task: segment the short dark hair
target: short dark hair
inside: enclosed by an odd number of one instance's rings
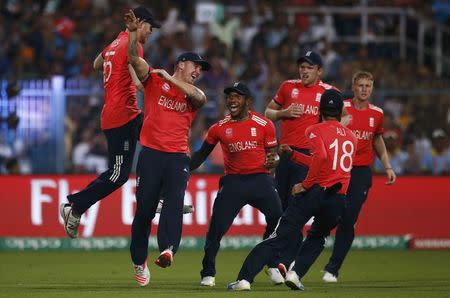
[[[341,111],[334,109],[323,109],[321,110],[320,111],[320,115],[325,118],[331,117],[332,118],[336,118],[339,122],[341,119]]]

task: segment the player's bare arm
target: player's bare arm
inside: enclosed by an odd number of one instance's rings
[[[137,78],[136,72],[135,72],[133,67],[129,64],[128,65],[128,69],[131,77],[133,81],[133,82],[138,89],[139,90],[142,92],[144,92],[145,89],[138,77]]]
[[[381,134],[378,135],[374,136],[373,143],[373,145],[377,154],[380,159],[380,160],[385,168],[387,179],[386,185],[392,185],[396,180],[396,175],[391,166],[385,144]]]
[[[103,64],[104,60],[102,54],[103,53],[99,53],[95,59],[93,63],[93,69],[96,71],[102,70],[103,68]]]
[[[124,18],[126,26],[129,32],[128,47],[128,60],[129,64],[133,67],[138,79],[141,81],[145,81],[148,78],[149,66],[145,60],[139,57],[138,50],[137,30],[142,23],[137,19],[132,10],[131,10],[127,13],[126,13]]]
[[[274,148],[266,148],[266,159],[264,165],[264,167],[268,169],[272,169],[276,167],[278,164],[280,159],[279,158],[276,147],[272,147]]]
[[[271,100],[271,101],[266,108],[265,112],[265,116],[273,121],[296,118],[300,117],[302,115],[302,111],[300,107],[298,105],[292,104],[286,109],[282,109],[282,106],[277,103],[273,100]]]
[[[201,108],[206,102],[206,97],[203,91],[191,84],[185,82],[175,77],[170,75],[163,69],[153,69],[150,73],[156,74],[166,81],[170,82],[178,87],[181,91],[185,93],[188,99],[195,108]]]
[[[344,126],[347,126],[349,124],[350,120],[350,116],[345,108],[346,107],[343,107],[341,115],[341,119],[340,123]]]

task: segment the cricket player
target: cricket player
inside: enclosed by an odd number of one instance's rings
[[[137,205],[134,219],[132,225],[132,237],[130,250],[135,272],[135,278],[139,285],[146,286],[150,280],[150,273],[147,266],[148,244],[151,227],[151,222],[155,215],[161,193],[164,193],[164,203],[162,207],[158,230],[158,242],[160,254],[154,263],[163,268],[170,266],[173,261],[173,256],[177,251],[181,239],[183,206],[184,195],[189,175],[188,136],[192,122],[198,111],[206,102],[206,97],[203,91],[194,86],[194,82],[198,79],[203,70],[210,70],[210,64],[199,55],[191,52],[184,53],[177,57],[174,74],[170,76],[164,69],[153,69],[138,54],[137,30],[140,24],[133,12],[129,11],[125,16],[125,21],[130,34],[128,42],[128,60],[145,89],[145,115],[140,136],[140,141],[143,147],[140,153],[137,166],[136,195]]]
[[[321,56],[317,53],[312,51],[308,51],[297,60],[300,79],[294,80],[288,80],[282,83],[274,98],[270,102],[265,111],[266,117],[274,121],[281,120],[280,133],[281,131],[280,144],[287,144],[294,150],[302,153],[309,154],[309,142],[305,132],[308,127],[319,122],[319,105],[321,95],[327,90],[336,88],[321,81],[321,76],[323,72],[323,64]],[[284,155],[281,155],[279,164],[276,169],[275,175],[276,185],[282,204],[283,210],[286,209],[291,198],[291,189],[297,183],[304,180],[308,171],[308,167],[294,162]],[[300,236],[297,243],[292,244],[291,249],[288,249],[279,260],[281,264],[287,265],[291,263],[301,243],[302,239]]]
[[[356,137],[351,130],[343,126],[340,122],[343,105],[342,95],[334,89],[329,89],[322,94],[319,109],[323,122],[313,125],[306,129],[306,135],[309,141],[308,147],[311,148],[311,157],[293,150],[290,146],[285,144],[281,145],[280,151],[285,152],[287,156],[297,162],[308,164],[309,168],[306,178],[300,183],[295,184],[292,190],[293,199],[281,217],[275,230],[268,238],[260,243],[250,252],[243,265],[236,281],[228,285],[228,290],[250,290],[250,286],[256,275],[266,263],[271,261],[276,254],[283,253],[294,237],[300,238],[299,232],[313,215],[314,217],[314,230],[312,229],[304,241],[286,275],[285,284],[293,290],[303,290],[304,288],[300,281],[323,250],[326,237],[337,224],[345,207],[345,196],[350,180],[350,173],[357,142]]]
[[[351,178],[349,188],[347,194],[347,207],[344,212],[342,220],[337,227],[335,241],[332,255],[328,263],[324,268],[325,272],[323,279],[326,282],[337,282],[338,273],[354,239],[355,231],[354,227],[361,209],[367,198],[372,182],[372,177],[371,166],[377,153],[385,169],[387,178],[386,185],[392,185],[396,179],[396,175],[391,166],[383,138],[383,110],[369,102],[373,89],[374,79],[371,73],[363,71],[357,71],[352,78],[352,89],[355,96],[350,100],[344,101],[344,105],[348,113],[347,126],[356,135],[358,142],[351,172]],[[314,224],[311,229],[314,230]]]
[[[96,58],[93,64],[95,70],[103,69],[104,103],[101,115],[101,128],[107,139],[108,149],[108,169],[93,181],[83,190],[67,197],[69,203],[60,205],[60,213],[64,221],[64,228],[69,237],[74,238],[78,237],[78,231],[81,215],[97,202],[110,194],[127,182],[132,166],[136,145],[143,116],[137,105],[135,84],[131,78],[135,75],[134,71],[128,63],[128,41],[130,33],[128,29],[119,34],[116,39],[103,50]],[[138,7],[133,10],[135,14],[141,21],[135,32],[137,43],[137,56],[142,57],[143,53],[142,46],[147,40],[153,28],[161,28],[160,23],[156,21],[150,11],[143,7]]]
[[[220,142],[224,157],[225,175],[219,180],[219,191],[215,200],[204,249],[205,253],[202,263],[203,267],[201,273],[201,286],[214,286],[216,272],[215,259],[219,249],[221,239],[228,230],[241,208],[248,204],[260,210],[265,216],[267,224],[264,239],[272,233],[281,214],[281,203],[275,188],[274,180],[269,171],[278,164],[277,144],[275,127],[271,121],[263,116],[249,110],[251,99],[251,94],[247,86],[241,82],[237,82],[223,90],[226,95],[226,105],[229,111],[228,115],[210,128],[200,150],[193,154],[190,165],[191,170],[198,168],[213,150],[216,144]],[[277,283],[281,284],[285,280],[281,278]],[[272,267],[276,267],[275,263]]]

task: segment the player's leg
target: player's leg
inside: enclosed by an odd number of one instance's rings
[[[290,195],[290,191],[289,189],[290,185],[289,178],[289,157],[285,155],[280,155],[280,161],[275,171],[275,180],[276,188],[278,192],[282,205],[282,210],[286,210],[288,203],[288,199]]]
[[[371,186],[372,176],[371,171],[369,167],[354,167],[351,172],[351,179],[347,194],[347,205],[343,214],[341,222],[338,224],[336,232],[335,241],[332,254],[328,263],[325,267],[326,272],[332,275],[332,281],[337,281],[337,276],[346,256],[350,249],[355,235],[354,228],[356,222],[363,204],[364,204]]]
[[[155,263],[161,267],[165,268],[171,265],[173,259],[173,255],[177,252],[181,239],[182,232],[183,206],[185,192],[189,176],[189,163],[190,159],[185,153],[165,153],[168,161],[167,165],[163,171],[164,187],[163,187],[165,194],[164,203],[162,208],[158,226],[158,231],[157,236],[159,249],[161,253]]]
[[[234,219],[240,210],[246,203],[245,198],[243,198],[241,193],[245,186],[245,183],[240,182],[240,175],[228,175],[221,178],[219,184],[219,191],[214,202],[212,213],[205,242],[204,251],[204,256],[202,262],[203,268],[200,273],[202,278],[209,276],[214,277],[216,273],[215,262],[216,256],[220,247],[220,241],[232,224]]]
[[[162,170],[164,162],[162,158],[161,153],[144,147],[139,154],[136,177],[136,207],[135,216],[131,227],[132,233],[130,250],[133,263],[138,265],[142,264],[146,261],[148,253],[148,239],[151,229],[151,221],[153,220],[158,202],[160,190],[162,186]]]
[[[314,262],[324,249],[325,240],[329,235],[331,230],[336,226],[342,215],[345,207],[345,196],[338,194],[326,194],[321,197],[320,207],[320,211],[314,215],[314,221],[312,226],[309,230],[307,236],[300,249],[297,255],[294,268],[300,279],[304,276]]]
[[[138,137],[138,127],[142,116],[140,115],[123,126],[103,131],[107,139],[108,149],[108,170],[100,175],[85,188],[79,192],[68,196],[69,203],[72,203],[73,210],[76,214],[81,215],[94,204],[114,191],[127,182],[132,167],[134,154]]]
[[[314,213],[318,210],[319,206],[314,198],[321,193],[321,188],[314,186],[305,193],[295,197],[292,202],[284,212],[278,223],[276,228],[272,234],[266,239],[256,245],[247,257],[238,275],[237,280],[245,280],[252,283],[256,275],[261,271],[264,266],[273,260],[276,256],[285,252],[285,250],[294,239],[292,239],[300,234],[298,233],[308,221]]]
[[[263,237],[264,240],[269,237],[273,232],[278,222],[278,219],[282,216],[281,202],[275,187],[274,179],[270,176],[266,174],[257,174],[252,180],[248,182],[247,195],[245,196],[251,198],[248,202],[251,206],[257,209],[264,214],[267,225]],[[268,263],[266,273],[269,277],[272,283],[277,285],[284,283],[284,278],[278,270],[278,258]]]

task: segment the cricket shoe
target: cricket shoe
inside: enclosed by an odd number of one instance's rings
[[[66,232],[67,235],[71,238],[77,238],[78,236],[78,228],[80,224],[80,219],[82,218],[77,216],[73,213],[73,209],[71,205],[72,204],[64,203],[60,205],[60,214],[63,219],[64,223],[64,228]]]
[[[135,273],[134,274],[134,278],[141,287],[147,286],[149,284],[150,280],[150,272],[147,266],[147,260],[141,265],[137,265],[133,264]]]
[[[273,285],[280,285],[284,283],[284,278],[280,272],[278,268],[266,268],[265,272],[269,277]]]
[[[201,286],[206,286],[211,287],[215,286],[215,277],[213,276],[206,276],[204,277],[203,277],[200,283]]]
[[[191,205],[183,205],[183,214],[190,214],[194,212],[195,210],[195,208]],[[158,213],[160,214],[162,209],[164,200],[159,200],[158,207],[157,205],[156,213]]]
[[[339,280],[337,280],[337,276],[332,274],[332,273],[325,271],[325,273],[322,279],[324,282],[331,283],[335,283]]]
[[[228,284],[227,289],[231,291],[249,291],[251,290],[251,286],[249,282],[246,280],[239,280]]]
[[[292,270],[291,270],[287,272],[285,280],[285,284],[290,288],[293,290],[304,290],[304,287],[299,278],[296,272]]]
[[[170,267],[173,261],[173,253],[171,249],[167,249],[162,252],[161,253],[155,261],[154,263],[158,266],[162,268]]]

